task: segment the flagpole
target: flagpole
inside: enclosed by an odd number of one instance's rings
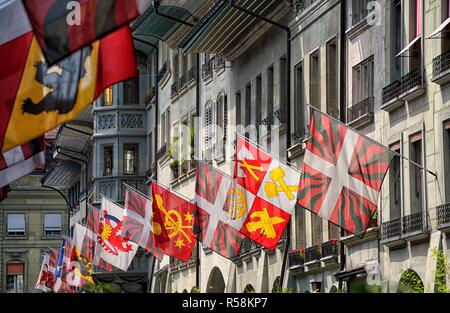
[[[319,109],[309,104],[305,104],[305,105],[314,110],[319,112],[320,113],[325,115],[335,121],[339,123],[344,125],[351,130],[363,136],[368,140],[379,146],[389,150],[389,152],[397,156],[402,158],[423,170],[425,170],[426,171],[437,179],[437,173],[432,171],[421,165],[415,162],[403,155],[397,152],[369,137],[361,133],[355,129],[349,126],[330,115],[323,112]]]

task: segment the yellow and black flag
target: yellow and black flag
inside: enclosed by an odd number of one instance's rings
[[[47,64],[37,39],[34,35],[22,2],[18,0],[12,1],[0,0],[0,55],[9,57],[0,57],[0,127],[0,144],[1,152],[7,151],[19,145],[27,143],[59,125],[76,117],[86,106],[94,101],[104,89],[111,85],[136,75],[136,65],[130,28],[126,26],[101,39],[94,42],[52,66]]]

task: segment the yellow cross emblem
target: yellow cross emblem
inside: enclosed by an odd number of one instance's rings
[[[240,167],[243,169],[245,168],[253,178],[254,179],[257,181],[259,181],[260,177],[255,173],[255,171],[259,171],[261,172],[263,171],[263,167],[259,166],[251,165],[246,162],[246,160],[242,160],[241,163]]]
[[[284,193],[291,201],[295,199],[295,195],[293,193],[298,190],[298,186],[288,186],[284,180],[285,174],[284,170],[280,167],[276,167],[270,172],[269,176],[273,182],[265,182],[265,192],[267,196],[271,198],[279,196],[279,193]]]
[[[284,218],[277,216],[271,217],[268,212],[266,207],[262,209],[264,210],[253,212],[250,216],[250,218],[259,218],[259,221],[252,222],[248,222],[246,225],[248,231],[252,233],[253,232],[260,230],[260,233],[270,239],[276,238],[276,233],[273,226],[284,222],[285,220]]]

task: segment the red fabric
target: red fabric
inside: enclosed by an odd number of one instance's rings
[[[421,6],[421,0],[416,0],[416,37],[422,34],[422,16],[421,11],[422,13]]]
[[[20,84],[32,39],[32,31],[26,34],[0,46],[0,55],[5,57],[0,58],[0,121],[0,151],[2,151],[4,138],[14,105],[16,94]]]
[[[189,259],[196,244],[196,237],[193,230],[195,205],[188,201],[178,196],[167,189],[153,182],[151,186],[153,203],[152,201],[154,214],[153,219],[153,227],[155,231],[155,245],[163,249],[165,254],[180,259],[186,263]],[[165,237],[165,232],[158,232],[155,227],[157,223],[160,228],[165,227],[169,238]],[[161,203],[158,199],[162,199]],[[191,218],[187,218],[190,214]],[[178,225],[182,226],[179,229]]]
[[[108,87],[123,80],[133,77],[137,75],[137,70],[136,59],[134,53],[134,49],[131,32],[128,26],[126,26],[108,36],[101,40],[100,45],[98,61],[97,81],[94,99],[95,99]]]

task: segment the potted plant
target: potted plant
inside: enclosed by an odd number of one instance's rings
[[[315,250],[319,259],[320,259],[321,255],[321,244],[319,243],[315,245]]]
[[[304,263],[305,255],[305,248],[303,247],[299,250],[299,254],[302,265]]]

